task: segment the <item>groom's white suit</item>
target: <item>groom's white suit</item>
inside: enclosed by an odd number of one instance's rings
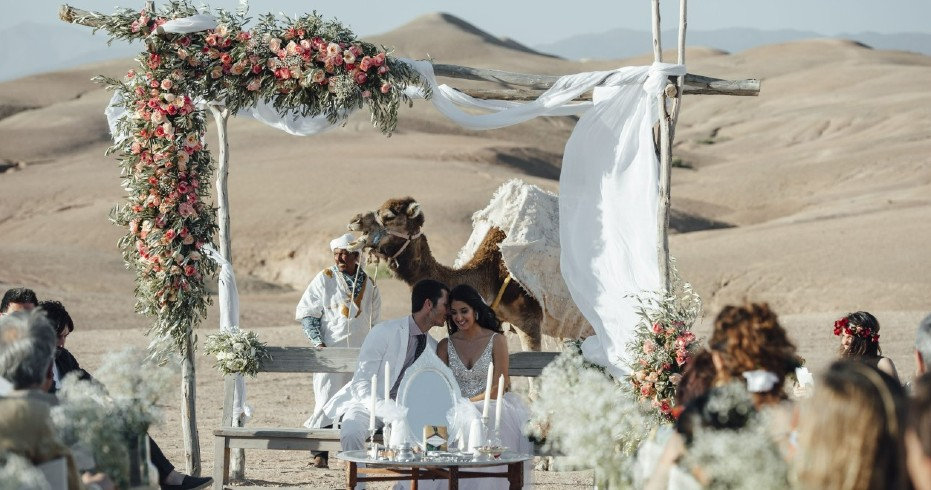
[[[369,411],[367,404],[372,389],[371,376],[376,375],[377,384],[374,388],[377,398],[383,398],[385,378],[385,362],[389,362],[392,369],[391,387],[395,385],[404,365],[408,350],[408,343],[415,340],[410,334],[411,315],[401,318],[385,321],[375,326],[365,339],[360,351],[358,365],[351,381],[333,396],[323,409],[325,415],[334,420],[342,420],[340,435],[343,451],[364,449],[364,444],[368,429]],[[432,349],[435,353],[437,342],[427,333],[425,349]]]

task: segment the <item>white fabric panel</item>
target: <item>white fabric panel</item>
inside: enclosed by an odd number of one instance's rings
[[[562,274],[575,302],[597,333],[583,343],[583,353],[587,359],[605,366],[615,376],[627,375],[630,358],[626,350],[638,321],[634,298],[624,296],[661,288],[656,249],[657,232],[656,217],[658,198],[658,164],[653,146],[652,126],[658,115],[655,106],[658,93],[663,90],[666,76],[684,74],[686,68],[676,65],[655,64],[651,67],[624,68],[613,73],[604,87],[595,88],[593,109],[581,117],[566,146],[560,180],[560,233]]]
[[[239,302],[238,291],[232,266],[221,254],[209,245],[205,245],[202,249],[208,257],[220,266],[220,271],[218,275],[218,305],[220,313],[220,331],[234,333],[239,331]],[[246,388],[242,375],[236,375],[232,414],[234,423],[239,420],[240,416],[244,415],[246,420],[252,417],[253,413],[252,407],[246,404]]]

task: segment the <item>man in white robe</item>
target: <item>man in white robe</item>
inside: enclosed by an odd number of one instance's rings
[[[353,235],[347,234],[330,241],[335,264],[318,273],[307,287],[296,309],[296,319],[300,321],[307,337],[316,348],[337,347],[361,347],[372,326],[378,322],[381,304],[380,294],[374,281],[367,276],[359,264],[359,252],[351,250]],[[313,377],[315,405],[313,414],[303,425],[308,428],[323,428],[332,426],[333,421],[323,414],[322,408],[332,396],[351,380],[351,373],[315,373]],[[325,452],[315,452],[313,465],[317,467],[327,467],[329,455]]]

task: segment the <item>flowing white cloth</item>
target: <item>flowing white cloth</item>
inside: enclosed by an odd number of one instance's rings
[[[317,274],[307,287],[296,309],[296,320],[309,316],[322,318],[321,327],[322,340],[329,347],[361,347],[372,326],[379,321],[381,302],[379,290],[373,280],[366,276],[365,289],[358,304],[349,300],[351,293],[347,283],[338,275],[342,274],[330,267]],[[352,377],[351,373],[314,373],[313,382],[315,406],[311,416],[305,421],[304,426],[308,428],[318,428],[330,425],[333,421],[323,413],[323,407],[340,389],[351,381]]]
[[[163,32],[170,33],[190,33],[213,29],[217,27],[216,18],[208,14],[196,14],[189,17],[170,20],[164,23],[160,28]]]
[[[656,248],[658,233],[655,216],[658,208],[658,164],[654,150],[652,126],[658,117],[657,96],[663,89],[668,76],[685,74],[685,66],[654,63],[653,67],[634,67],[617,70],[599,87],[594,90],[594,107],[580,118],[565,148],[560,181],[560,236],[562,273],[574,301],[597,333],[582,344],[585,357],[608,368],[613,375],[622,376],[629,372],[627,346],[638,322],[633,295],[645,291],[658,290],[661,286]]]
[[[219,291],[220,331],[232,333],[239,331],[239,306],[238,291],[232,266],[220,253],[207,244],[202,249],[208,257],[220,266],[218,277]],[[244,416],[243,422],[251,417],[253,413],[252,407],[246,404],[246,388],[242,375],[236,375],[232,411],[234,423],[238,423],[240,416]]]

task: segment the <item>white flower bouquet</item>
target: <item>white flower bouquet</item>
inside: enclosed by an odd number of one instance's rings
[[[48,482],[42,472],[29,461],[11,452],[0,455],[0,490],[51,490]]]
[[[166,365],[159,366],[145,358],[145,353],[137,350],[126,350],[108,354],[98,371],[96,381],[81,381],[74,373],[66,376],[57,395],[61,403],[52,409],[52,419],[62,441],[69,446],[81,445],[92,452],[98,470],[107,474],[122,488],[129,488],[130,445],[135,445],[147,433],[149,426],[160,421],[160,410],[157,404],[161,396],[173,383],[175,371],[174,366]]]
[[[251,331],[241,331],[237,329],[233,332],[223,332],[208,336],[204,346],[205,355],[215,355],[216,361],[214,365],[223,375],[244,374],[255,377],[265,359],[272,359],[267,351],[266,344],[260,341],[255,333]]]
[[[556,461],[558,466],[568,469],[593,469],[600,488],[632,488],[632,467],[637,448],[648,436],[656,424],[655,420],[625,387],[602,369],[586,362],[578,351],[569,348],[545,368],[539,379],[539,398],[532,406],[531,432],[538,438],[545,438],[545,449],[561,455]]]

